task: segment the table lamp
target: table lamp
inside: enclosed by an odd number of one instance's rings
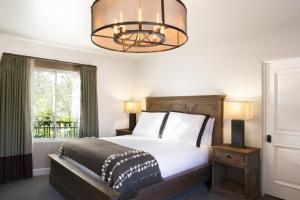
[[[253,119],[253,103],[251,102],[240,102],[242,101],[236,102],[231,101],[229,102],[224,102],[224,119],[230,119],[231,121],[231,133],[232,137],[231,140],[231,144],[234,146],[241,147],[245,147],[245,141],[244,143],[245,138],[244,134],[245,130],[245,120],[249,120]]]
[[[140,101],[125,101],[124,104],[124,111],[125,113],[129,113],[129,129],[132,130],[135,128],[136,124],[136,113],[137,113],[141,112],[142,108],[141,103]]]

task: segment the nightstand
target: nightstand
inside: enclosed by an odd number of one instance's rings
[[[235,147],[231,145],[227,144],[213,146],[213,156],[212,179],[212,192],[226,196],[232,199],[252,199],[260,196],[260,149],[247,147],[243,148]]]
[[[131,135],[133,131],[127,128],[128,129],[116,129],[116,136],[118,136]]]

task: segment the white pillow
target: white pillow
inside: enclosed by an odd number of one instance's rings
[[[184,142],[189,144],[196,145],[199,133],[205,118],[205,116],[201,115],[188,114],[182,113],[171,112],[169,115],[164,131],[162,137],[163,139],[168,140],[179,142]]]
[[[159,133],[161,126],[163,122],[164,116],[165,118],[166,113],[162,112],[142,112],[140,116],[137,124],[134,130],[133,131],[133,135],[140,136],[150,137],[159,138]]]
[[[212,138],[213,130],[214,126],[215,118],[209,118],[209,120],[208,120],[204,131],[201,139],[201,145],[199,146],[203,145],[207,145],[211,146],[212,144]]]

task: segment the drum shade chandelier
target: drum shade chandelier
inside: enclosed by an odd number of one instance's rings
[[[100,47],[110,50],[122,52],[135,53],[159,52],[174,49],[181,46],[187,42],[187,11],[185,6],[182,1],[178,0],[96,0],[92,6],[92,32],[91,39],[94,44]]]

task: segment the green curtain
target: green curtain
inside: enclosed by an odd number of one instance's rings
[[[93,66],[80,65],[81,90],[81,94],[80,125],[80,130],[79,137],[83,138],[84,137],[99,137],[98,118],[98,114],[97,91],[97,68]]]
[[[13,180],[32,177],[32,147],[31,124],[31,112],[30,85],[31,69],[30,60],[25,57],[7,54],[3,54],[1,59],[0,68],[0,183],[4,183]]]

